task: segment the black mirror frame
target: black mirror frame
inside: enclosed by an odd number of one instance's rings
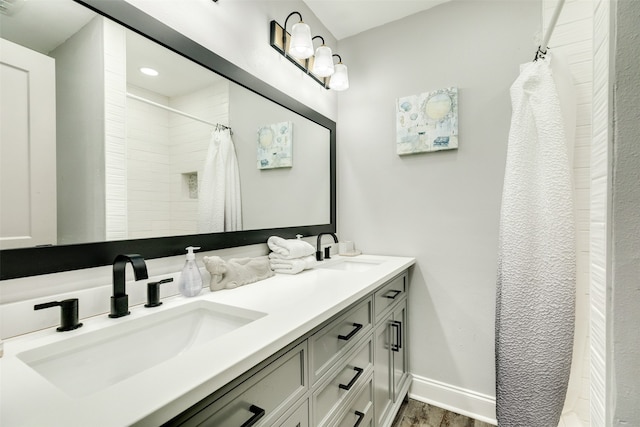
[[[271,86],[140,10],[123,0],[73,0],[79,3],[236,83],[330,130],[330,224],[325,224],[196,235],[198,244],[205,251],[263,243],[272,235],[291,238],[298,234],[306,236],[327,232],[336,232],[336,123],[321,114]],[[138,253],[149,259],[179,255],[184,254],[184,248],[194,243],[194,235],[138,239],[4,250],[0,251],[0,280],[4,280],[109,265],[119,253]]]

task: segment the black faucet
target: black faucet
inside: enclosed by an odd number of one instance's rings
[[[335,233],[330,232],[328,233],[322,233],[318,234],[317,239],[317,243],[316,260],[318,261],[322,261],[323,259],[323,255],[321,249],[321,239],[323,235],[328,235],[332,236],[335,243],[338,243],[338,238]],[[330,259],[330,247],[329,247],[325,249],[325,257],[326,259]]]
[[[111,312],[108,317],[117,318],[130,314],[128,307],[128,296],[125,292],[125,274],[126,264],[130,262],[133,268],[135,280],[142,280],[148,278],[147,268],[143,257],[138,254],[120,254],[114,259],[113,266],[113,295],[111,298]]]
[[[73,298],[60,301],[54,301],[35,305],[33,310],[39,310],[59,306],[61,307],[61,326],[57,328],[57,332],[61,332],[75,330],[83,325],[78,320],[78,298]]]

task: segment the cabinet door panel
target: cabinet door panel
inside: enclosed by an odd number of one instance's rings
[[[407,304],[405,300],[394,310],[392,328],[392,363],[393,367],[392,371],[393,387],[393,401],[395,402],[403,397],[398,395],[399,394],[408,371],[407,366],[407,359],[408,353],[406,350],[406,310]]]
[[[385,319],[375,330],[374,341],[374,361],[375,365],[374,374],[374,404],[376,425],[381,425],[391,407],[392,403],[391,364],[390,334],[389,319]]]

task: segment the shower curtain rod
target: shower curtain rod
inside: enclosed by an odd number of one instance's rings
[[[231,128],[227,126],[217,123],[210,122],[201,118],[164,105],[147,99],[131,93],[127,92],[127,97],[158,107],[194,120],[207,124],[216,128],[217,129],[227,129],[231,130]]]
[[[547,52],[548,48],[548,43],[554,30],[559,16],[563,7],[565,0],[558,0],[558,2],[555,9],[545,33],[541,44],[538,48],[534,61],[540,58],[544,58],[544,56]]]

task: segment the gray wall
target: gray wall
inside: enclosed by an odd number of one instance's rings
[[[429,393],[439,387],[458,393],[461,387],[475,396],[495,397],[494,356],[494,313],[499,214],[511,109],[509,87],[518,75],[520,64],[531,60],[535,51],[534,38],[541,21],[541,6],[539,1],[453,1],[427,11],[340,41],[339,52],[349,68],[351,88],[339,96],[338,133],[338,226],[341,240],[353,240],[363,252],[415,256],[418,260],[412,276],[410,305],[411,329],[410,371],[416,376],[412,393]],[[459,87],[459,150],[399,157],[395,151],[395,99],[400,97],[450,86]]]
[[[640,23],[640,2],[633,0],[618,0],[615,18],[617,27],[612,28],[615,84],[613,88],[614,117],[613,128],[612,213],[611,234],[612,308],[609,320],[612,329],[611,350],[612,393],[609,397],[611,418],[608,425],[615,426],[640,425],[640,407],[637,400],[640,395],[640,311],[638,307],[640,300],[640,130],[638,111],[640,103],[640,44],[638,38],[638,27]]]
[[[328,173],[330,168],[329,147],[329,131],[313,122],[243,88],[236,84],[229,84],[229,123],[234,133],[233,138],[239,165],[242,196],[242,205],[243,229],[247,230],[302,225],[327,224],[330,220],[329,208],[330,184]],[[292,123],[292,144],[293,168],[257,169],[257,130],[264,126],[288,121]]]

